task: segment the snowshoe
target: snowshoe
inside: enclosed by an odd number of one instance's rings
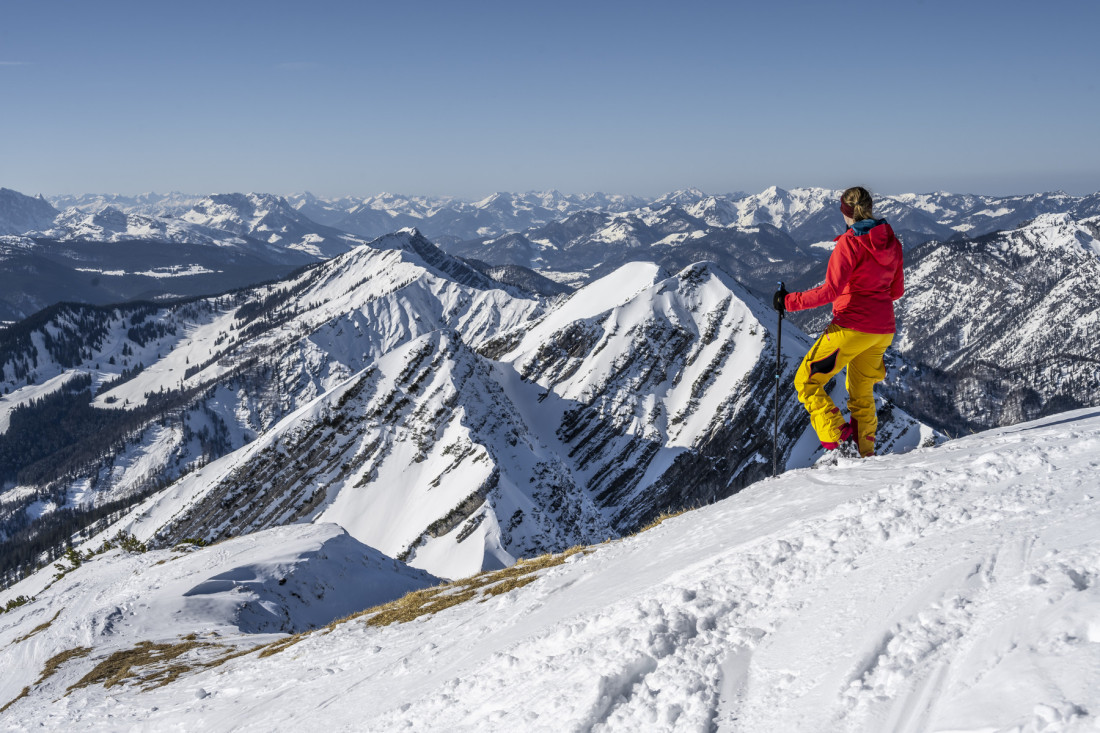
[[[825,451],[812,466],[814,468],[838,465],[842,459],[861,459],[854,429],[850,424],[846,423],[841,430],[841,440],[837,443],[822,443]]]

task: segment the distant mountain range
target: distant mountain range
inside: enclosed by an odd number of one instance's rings
[[[440,576],[455,577],[535,554],[631,532],[670,506],[701,504],[726,496],[770,472],[774,336],[769,308],[713,264],[700,263],[671,274],[654,264],[630,263],[570,295],[547,300],[501,285],[412,230],[404,230],[309,268],[285,281],[221,296],[161,305],[80,306],[60,304],[0,332],[0,482],[5,486],[0,517],[8,575],[41,553],[56,552],[56,540],[149,497],[134,516],[134,532],[157,544],[189,537],[222,538],[301,521],[336,522],[371,547]],[[781,412],[781,461],[792,466],[811,463],[817,444],[792,393],[785,394]],[[934,433],[894,406],[884,405],[880,444],[896,451],[935,439]],[[793,327],[784,331],[784,380],[788,380],[810,340]]]
[[[833,239],[837,232],[836,201],[840,191],[820,188],[770,188],[757,194],[736,193],[711,195],[691,188],[655,198],[601,194],[564,194],[557,191],[518,193],[497,192],[477,202],[450,197],[406,196],[385,193],[364,198],[349,196],[325,199],[308,193],[291,194],[282,199],[308,221],[370,239],[407,227],[414,227],[442,246],[537,229],[582,212],[643,215],[643,211],[677,208],[709,227],[751,227],[765,224],[777,227],[803,246]],[[949,239],[961,235],[976,236],[1014,227],[1043,213],[1068,213],[1077,218],[1100,214],[1100,194],[1073,196],[1058,192],[1002,197],[941,193],[884,195],[876,197],[879,214],[888,217],[909,247],[931,239]],[[15,192],[5,189],[0,198],[0,234],[22,234],[47,228],[51,214],[40,207],[46,201],[59,210],[72,209],[92,215],[108,207],[130,214],[159,218],[181,218],[210,224],[212,201],[242,194],[199,195],[146,193],[135,196],[96,194],[39,197],[35,215],[28,215],[29,203],[12,199]],[[266,200],[257,209],[272,211],[278,206]],[[245,218],[239,212],[229,218]],[[240,211],[241,204],[229,204]]]
[[[163,199],[151,199],[144,207],[123,200],[100,206],[101,198],[88,210],[71,206],[60,213],[41,198],[31,198],[6,189],[0,195],[0,231],[13,233],[0,238],[0,320],[18,320],[63,299],[100,304],[132,300],[212,294],[285,276],[293,269],[343,253],[363,243],[363,239],[306,219],[280,197],[255,194],[215,195],[187,202],[191,206],[176,216],[151,212],[165,203]]]
[[[559,296],[633,261],[650,261],[673,273],[700,261],[713,261],[758,296],[766,297],[780,279],[799,290],[819,283],[840,219],[835,205],[839,191],[815,188],[771,189],[755,194],[710,195],[695,189],[679,190],[651,201],[630,196],[497,193],[475,203],[444,197],[379,196],[324,199],[306,193],[285,198],[258,194],[230,194],[201,197],[181,194],[55,196],[52,202],[69,207],[59,213],[44,197],[28,197],[6,188],[0,194],[0,250],[0,321],[15,321],[62,299],[101,304],[211,294],[286,276],[294,268],[329,258],[408,224],[481,273],[514,290],[543,297]],[[1081,196],[1051,193],[1004,197],[939,193],[879,196],[876,212],[888,218],[907,246],[909,268],[948,241],[959,256],[999,232],[1010,232],[1048,215],[1064,215],[1088,232],[1089,220],[1100,215],[1100,194]],[[957,431],[998,424],[999,419],[976,408],[938,423]],[[792,318],[811,333],[829,320],[825,309]],[[921,270],[910,273],[911,287],[939,291],[945,281],[941,274],[922,283]],[[928,365],[940,359],[916,347],[905,358]],[[931,339],[958,339],[940,332],[957,319],[939,319]],[[961,265],[949,258],[943,265],[962,277]],[[915,329],[922,320],[908,317]]]

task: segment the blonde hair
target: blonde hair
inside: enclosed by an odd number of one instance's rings
[[[873,219],[873,202],[872,197],[869,191],[862,187],[857,186],[848,189],[844,191],[841,197],[842,202],[851,206],[854,212],[852,218],[856,221],[860,221],[866,219]]]

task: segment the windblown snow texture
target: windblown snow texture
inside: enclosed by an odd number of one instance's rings
[[[37,576],[0,595],[35,594],[36,600],[0,616],[0,657],[11,672],[0,680],[7,725],[95,730],[172,725],[218,730],[291,730],[303,725],[388,731],[441,727],[453,730],[796,730],[863,731],[1090,730],[1100,707],[1100,595],[1100,500],[1095,479],[1100,451],[1100,416],[1090,409],[951,441],[943,446],[821,469],[793,471],[630,538],[598,545],[539,575],[535,582],[482,603],[472,600],[405,624],[375,627],[356,619],[307,635],[285,651],[260,657],[260,644],[281,638],[233,621],[232,610],[264,593],[292,617],[307,608],[261,579],[289,577],[286,587],[332,592],[318,574],[333,571],[364,585],[418,582],[346,549],[325,551],[328,561],[295,564],[296,553],[341,539],[323,526],[269,531],[183,555],[165,550],[130,557],[114,551],[87,562],[46,590]],[[133,648],[136,640],[178,645],[180,633],[215,618],[218,638],[199,631],[195,640],[218,645],[192,650],[179,677],[162,685],[164,665],[151,662],[111,688],[98,681],[74,687],[114,650]],[[201,611],[192,605],[196,588],[224,596],[226,604]],[[77,646],[83,649],[42,680],[45,661]],[[187,623],[166,625],[156,609],[185,609]],[[230,604],[229,583],[245,588]]]

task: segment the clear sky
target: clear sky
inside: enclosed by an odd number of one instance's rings
[[[495,190],[599,191],[653,195],[692,185],[709,192],[758,191],[770,185],[844,187],[859,182],[883,193],[946,191],[1000,194],[1055,190],[1082,193],[1100,190],[1100,1],[914,0],[899,2],[706,2],[496,1],[341,2],[0,0],[0,185],[27,193],[268,191],[366,195],[384,191],[479,198]]]

